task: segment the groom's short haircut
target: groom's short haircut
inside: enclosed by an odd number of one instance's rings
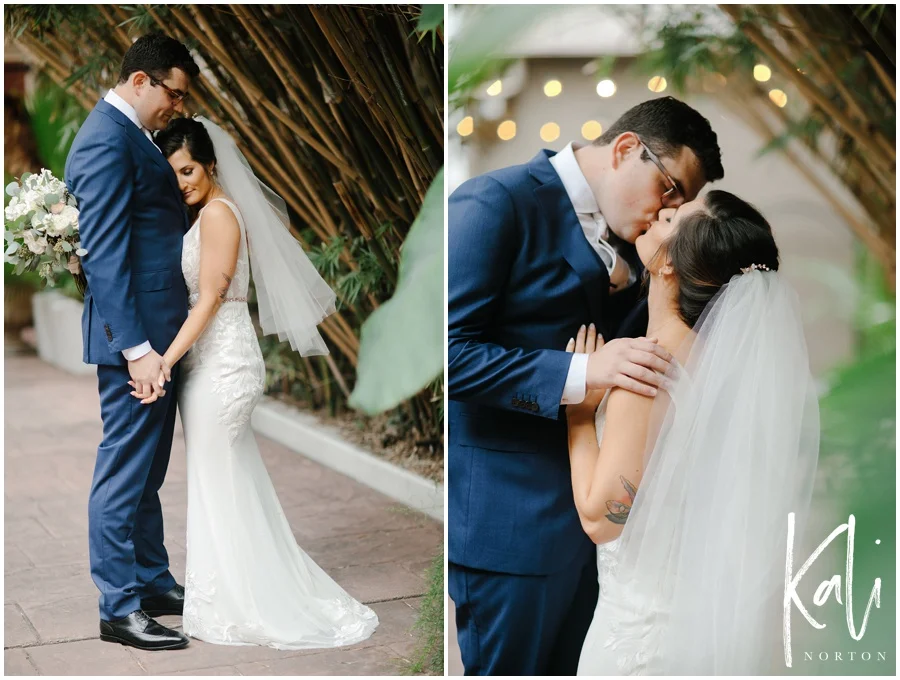
[[[604,146],[611,143],[622,133],[633,132],[658,156],[676,157],[681,147],[686,146],[692,150],[698,159],[707,182],[717,181],[725,176],[716,135],[707,119],[687,104],[669,95],[643,102],[631,108],[615,121],[607,131],[594,141],[595,145]],[[648,155],[645,160],[650,160]]]
[[[193,79],[199,74],[199,68],[191,56],[189,51],[183,44],[176,40],[160,33],[155,32],[143,36],[133,43],[124,56],[118,80],[119,85],[125,83],[134,72],[141,71],[161,81],[168,76],[171,69],[176,68],[181,70]]]

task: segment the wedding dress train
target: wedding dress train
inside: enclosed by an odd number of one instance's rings
[[[250,424],[250,416],[264,390],[265,367],[247,304],[250,270],[246,231],[242,217],[233,202],[215,198],[228,205],[237,217],[242,236],[236,269],[225,301],[185,359],[179,403],[186,445],[188,493],[187,550],[183,628],[186,635],[212,643],[234,645],[264,645],[279,649],[327,648],[353,644],[368,638],[379,624],[375,613],[345,592],[297,545],[260,454]],[[199,217],[184,238],[182,265],[191,307],[199,300],[200,237]]]

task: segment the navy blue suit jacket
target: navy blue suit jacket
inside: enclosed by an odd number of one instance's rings
[[[468,567],[515,574],[549,574],[565,567],[591,546],[574,510],[564,409],[560,404],[571,358],[563,349],[582,324],[594,322],[607,341],[641,325],[640,283],[610,297],[608,269],[586,239],[563,184],[549,160],[554,152],[542,151],[528,163],[491,172],[465,182],[449,198],[448,247],[449,264],[448,313],[448,429],[449,561]],[[625,258],[639,267],[633,245],[625,248]]]
[[[121,351],[149,341],[155,351],[164,353],[187,316],[187,293],[181,270],[182,239],[189,225],[176,177],[167,160],[137,126],[113,106],[101,100],[89,115],[76,136],[66,161],[65,176],[67,186],[78,202],[81,241],[88,254],[81,260],[88,284],[85,296],[82,323],[85,362],[90,364],[126,365]]]

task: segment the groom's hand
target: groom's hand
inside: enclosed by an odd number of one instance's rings
[[[161,373],[167,373],[168,368],[164,363],[163,359],[156,351],[152,350],[138,360],[128,362],[129,373],[132,379],[129,383],[134,389],[131,395],[141,400],[143,404],[153,403],[159,398],[165,395],[165,389],[159,385],[159,378]]]
[[[656,343],[656,339],[640,338],[623,338],[612,340],[589,355],[586,384],[587,390],[619,387],[641,395],[654,397],[668,370],[672,357],[670,353]]]

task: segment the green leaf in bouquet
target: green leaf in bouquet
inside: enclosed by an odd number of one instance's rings
[[[24,184],[29,178],[33,176],[34,175],[30,172],[25,171],[20,178],[20,182]]]
[[[61,246],[62,248],[65,253],[69,253],[73,251],[73,247],[68,241],[62,240],[61,242],[60,240]]]
[[[20,248],[21,244],[14,240],[11,239],[8,241],[9,245],[5,253],[7,256],[15,254]]]
[[[5,189],[6,194],[11,197],[17,196],[20,192],[20,188],[17,182],[13,181],[8,184]]]
[[[49,193],[44,198],[45,205],[50,206],[55,205],[60,202],[61,198],[58,194]]]
[[[11,256],[6,256],[5,259],[6,263],[13,265],[15,265],[19,263],[19,259],[17,255],[13,255]]]
[[[31,271],[34,269],[30,265],[37,260],[33,259],[31,260],[23,259],[17,262],[15,267],[14,274],[16,275],[20,275],[27,271]]]
[[[4,237],[7,242],[11,242],[15,240],[18,236],[13,232],[8,230],[4,232]]]

